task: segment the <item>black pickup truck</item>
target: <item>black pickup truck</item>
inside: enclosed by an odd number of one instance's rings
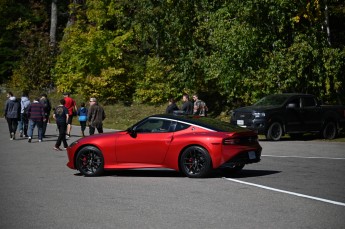
[[[313,95],[305,94],[288,93],[284,94],[278,94],[266,96],[253,105],[236,109],[231,112],[231,123],[237,125],[250,129],[255,130],[260,134],[264,134],[268,140],[278,141],[284,134],[288,134],[293,138],[299,138],[305,133],[320,133],[323,138],[328,139],[332,139],[336,137],[339,132],[345,129],[345,106],[337,105],[322,105]]]

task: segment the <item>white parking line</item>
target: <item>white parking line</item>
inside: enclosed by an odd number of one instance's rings
[[[332,204],[341,206],[345,206],[345,203],[334,201],[316,197],[311,196],[293,192],[291,192],[279,189],[273,188],[266,186],[256,184],[242,181],[235,179],[227,178],[223,178],[229,181],[235,182],[239,183],[256,187],[264,189],[283,193],[300,197],[305,198],[311,199],[315,200]]]
[[[260,155],[263,157],[273,157],[288,158],[295,158],[310,159],[322,159],[337,160],[345,160],[345,158],[339,158],[323,157],[310,157],[294,156],[284,156],[268,155]]]

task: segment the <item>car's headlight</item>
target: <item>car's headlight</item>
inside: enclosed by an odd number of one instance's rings
[[[263,112],[255,112],[254,114],[255,118],[258,118],[265,117],[265,113]]]
[[[74,142],[73,142],[68,146],[71,147],[72,147],[80,142],[76,141]]]

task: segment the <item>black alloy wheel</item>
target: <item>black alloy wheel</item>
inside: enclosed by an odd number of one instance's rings
[[[209,154],[207,150],[202,147],[198,146],[191,146],[186,149],[183,152],[180,158],[180,168],[183,173],[187,176],[191,178],[199,178],[206,177],[210,172],[212,168],[210,155]]]
[[[76,159],[76,168],[85,176],[91,177],[96,176],[98,176],[102,174],[104,170],[104,161],[103,156],[100,150],[97,148],[93,146],[86,146],[81,149],[78,153]]]
[[[335,123],[331,121],[329,122],[327,122],[324,127],[322,133],[323,138],[326,139],[334,139],[336,137],[337,133],[337,127]]]
[[[273,122],[270,126],[267,132],[266,137],[269,140],[277,141],[280,140],[283,134],[283,129],[281,123],[277,122]]]

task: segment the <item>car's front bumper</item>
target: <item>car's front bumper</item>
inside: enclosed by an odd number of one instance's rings
[[[259,134],[265,134],[266,132],[267,127],[267,123],[265,119],[254,119],[250,120],[239,120],[241,122],[238,122],[238,120],[232,120],[231,121],[232,124],[240,126],[254,131],[258,133]]]

